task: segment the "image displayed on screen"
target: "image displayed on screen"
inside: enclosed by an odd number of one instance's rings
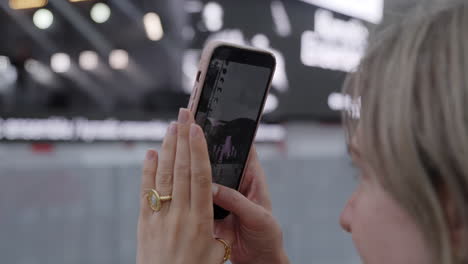
[[[254,135],[257,121],[259,117],[262,104],[265,95],[271,72],[270,68],[256,66],[218,59],[213,59],[210,63],[196,114],[196,122],[203,128],[207,141],[213,175],[214,182],[236,189],[240,181]]]

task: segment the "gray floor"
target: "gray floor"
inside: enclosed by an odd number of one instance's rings
[[[136,161],[141,159],[143,151],[131,155],[127,154],[125,158],[115,156],[109,159],[120,162],[106,163],[105,154],[124,152],[125,145],[98,152],[99,147],[60,147],[52,154],[28,157],[26,147],[19,148],[4,144],[0,151],[0,262],[20,264],[66,264],[91,263],[102,264],[135,263],[135,233],[138,208],[138,190],[140,169]],[[274,213],[283,227],[286,248],[292,263],[347,264],[359,263],[350,238],[339,226],[339,216],[347,197],[351,194],[354,184],[353,174],[345,154],[337,155],[310,155],[302,154],[284,156],[274,151],[279,146],[262,146],[260,152],[270,185],[274,206]],[[319,142],[312,141],[316,149],[320,149]],[[294,140],[288,144],[294,148]],[[75,158],[71,153],[80,153]]]

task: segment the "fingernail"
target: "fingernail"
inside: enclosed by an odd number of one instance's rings
[[[190,128],[190,136],[193,138],[197,137],[199,134],[199,129],[197,125],[196,124],[192,124]]]
[[[149,150],[148,152],[147,150],[146,159],[149,160],[153,160],[155,156],[155,152],[151,150]]]
[[[179,112],[179,114],[178,119],[179,123],[184,124],[188,122],[189,118],[189,111],[186,109],[181,108]]]
[[[169,126],[169,128],[168,129],[170,134],[175,135],[177,134],[177,124],[176,122],[172,122]]]
[[[218,185],[213,183],[212,186],[212,191],[213,195],[216,195],[218,193],[219,189]]]

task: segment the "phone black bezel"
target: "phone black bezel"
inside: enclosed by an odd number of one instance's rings
[[[229,61],[256,66],[268,68],[273,70],[275,68],[276,62],[275,58],[269,53],[253,50],[241,48],[230,46],[218,46],[213,52],[212,57],[211,55],[210,62],[214,59],[228,60]]]

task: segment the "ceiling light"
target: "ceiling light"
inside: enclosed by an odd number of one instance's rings
[[[55,53],[51,58],[51,67],[53,71],[59,73],[63,73],[67,72],[70,68],[71,67],[71,63],[70,56],[64,53]]]
[[[4,56],[0,56],[0,72],[6,71],[9,67],[11,64],[10,59],[8,57]]]
[[[82,69],[90,71],[91,70],[95,70],[98,66],[99,62],[99,58],[96,52],[92,51],[82,51],[79,57],[79,62],[80,66]]]
[[[40,29],[44,29],[43,30],[48,28],[52,25],[54,18],[52,12],[47,9],[40,9],[36,11],[33,16],[33,23],[36,24],[34,25]]]
[[[118,70],[122,70],[128,67],[129,63],[129,56],[127,51],[123,50],[113,50],[110,54],[109,59],[109,63],[112,68]]]
[[[15,67],[11,65],[11,62],[9,58],[5,56],[0,56],[0,92],[4,92],[5,91],[13,84],[17,81],[18,75],[17,71]]]
[[[213,32],[218,31],[223,27],[223,21],[224,13],[223,9],[221,5],[215,2],[209,2],[204,7],[202,16],[205,23],[206,27],[208,30]]]
[[[54,76],[52,72],[49,68],[38,61],[33,59],[27,59],[24,66],[26,71],[30,74],[32,78],[36,80],[38,82],[45,85],[50,85],[53,81]]]
[[[290,35],[291,35],[291,23],[289,17],[287,13],[284,5],[282,1],[276,0],[271,3],[271,11],[273,19],[273,21],[275,25],[275,29],[278,35],[282,37],[286,37]]]
[[[154,13],[148,13],[144,16],[143,20],[147,36],[150,40],[157,41],[163,38],[164,33],[162,25],[161,20],[158,14]]]
[[[97,3],[92,7],[91,12],[91,18],[97,23],[102,23],[106,22],[110,18],[111,12],[111,10],[107,4],[101,3]]]
[[[278,108],[279,104],[279,102],[278,98],[274,95],[273,94],[269,94],[266,101],[264,109],[264,112],[265,114],[270,113],[274,111]]]
[[[24,9],[39,8],[44,6],[49,2],[46,0],[9,0],[9,4],[10,8],[15,10]]]

